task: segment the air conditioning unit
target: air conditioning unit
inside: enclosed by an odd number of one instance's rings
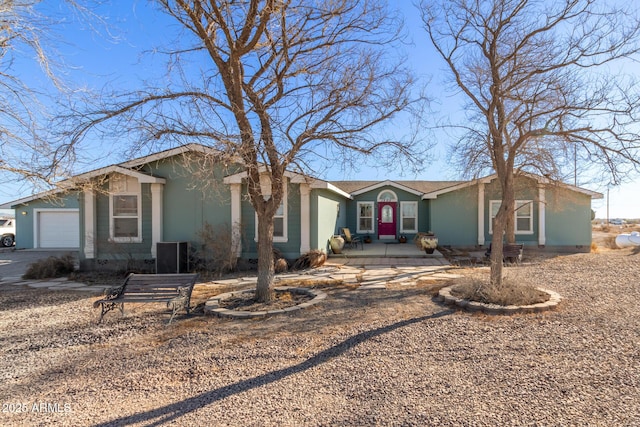
[[[189,242],[157,242],[156,263],[156,274],[163,274],[187,273],[189,268],[189,259],[188,255],[189,251]]]

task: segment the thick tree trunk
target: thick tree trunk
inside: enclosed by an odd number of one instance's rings
[[[509,204],[506,206],[510,214],[506,216],[505,231],[505,239],[506,243],[512,244],[516,243],[515,238],[515,198],[511,196]]]
[[[503,211],[502,206],[494,219],[493,228],[493,233],[491,245],[490,268],[490,284],[494,286],[502,286],[503,264],[503,235],[505,228],[505,215],[500,213]]]
[[[503,283],[503,249],[505,232],[508,233],[510,227],[513,234],[514,226],[514,209],[515,205],[514,182],[514,178],[513,174],[509,174],[501,181],[502,191],[502,202],[493,224],[492,248],[490,260],[491,264],[490,269],[490,283],[494,286],[501,287]],[[511,237],[507,234],[506,238],[508,242],[514,240],[514,233]]]
[[[273,291],[271,287],[274,280],[275,274],[273,255],[273,236],[274,222],[272,216],[262,215],[263,217],[258,216],[258,272],[256,290],[255,294],[258,302],[269,302],[273,297]]]

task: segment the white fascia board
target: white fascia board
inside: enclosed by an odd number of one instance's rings
[[[325,181],[315,179],[310,184],[311,189],[325,189],[332,192],[337,194],[347,199],[353,200],[353,196],[346,192],[340,189],[334,185]]]
[[[538,183],[552,186],[557,185],[565,189],[573,191],[584,194],[589,196],[593,199],[601,199],[605,196],[601,193],[590,190],[565,183],[557,181],[552,180],[548,178],[525,172],[521,174],[537,181]]]
[[[354,191],[351,195],[357,195],[380,188],[386,186],[390,186],[407,192],[422,197],[423,193],[411,188],[395,182],[390,180],[385,180],[385,181],[377,183],[367,187]]]
[[[0,205],[0,209],[14,209],[15,206],[26,204],[32,201],[37,200],[55,195],[72,189],[72,186],[68,186],[67,188],[63,188],[50,190],[34,194],[30,196],[16,200],[8,202],[4,204]]]
[[[51,196],[62,191],[60,190],[50,190],[43,192],[39,193],[23,198],[5,203],[5,204],[0,205],[0,209],[14,209],[15,206],[25,204],[38,199],[46,197]]]
[[[163,151],[131,160],[118,164],[123,167],[130,168],[140,166],[177,155],[189,152],[197,152],[205,154],[219,154],[219,151],[213,148],[199,144],[193,143],[192,143]]]
[[[306,176],[295,172],[285,171],[284,174],[285,177],[289,178],[292,183],[308,183],[314,179]],[[226,184],[234,184],[242,183],[242,180],[246,178],[249,174],[245,171],[243,171],[226,177],[222,180]],[[264,174],[269,170],[264,166],[259,167],[259,174]]]
[[[489,183],[495,176],[491,174],[490,176],[473,180],[448,187],[428,193],[424,194],[422,197],[423,200],[430,199],[436,199],[439,195],[465,188],[475,185],[479,183]]]
[[[298,173],[288,171],[284,173],[285,177],[289,178],[291,183],[298,184],[308,184],[313,189],[326,189],[348,199],[353,199],[353,197],[348,193],[325,181],[314,178]],[[243,180],[247,177],[247,172],[245,171],[225,177],[222,181],[226,184],[241,184]],[[259,169],[260,173],[265,173],[268,169],[264,166]]]
[[[525,176],[536,181],[540,184],[554,185],[558,185],[563,188],[590,196],[593,199],[603,199],[603,194],[564,183],[551,180],[545,177],[525,172],[521,172],[520,175]],[[436,199],[439,195],[454,191],[480,183],[487,184],[497,178],[497,174],[493,174],[480,178],[432,192],[423,195],[422,199]]]
[[[86,181],[99,176],[104,176],[113,173],[117,173],[137,178],[142,183],[153,183],[166,184],[166,179],[164,178],[151,176],[134,170],[128,169],[119,165],[113,165],[75,176],[67,180],[61,182],[61,185],[72,186],[79,182]]]

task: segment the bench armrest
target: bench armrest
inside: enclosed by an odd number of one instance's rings
[[[121,285],[119,286],[113,287],[105,289],[104,293],[104,297],[103,299],[109,300],[118,298],[122,293],[123,293],[125,285]]]

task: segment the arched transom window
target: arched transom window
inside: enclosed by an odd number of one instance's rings
[[[380,192],[378,196],[378,201],[381,202],[396,202],[397,198],[396,194],[392,191],[388,190],[383,190],[385,191]]]

